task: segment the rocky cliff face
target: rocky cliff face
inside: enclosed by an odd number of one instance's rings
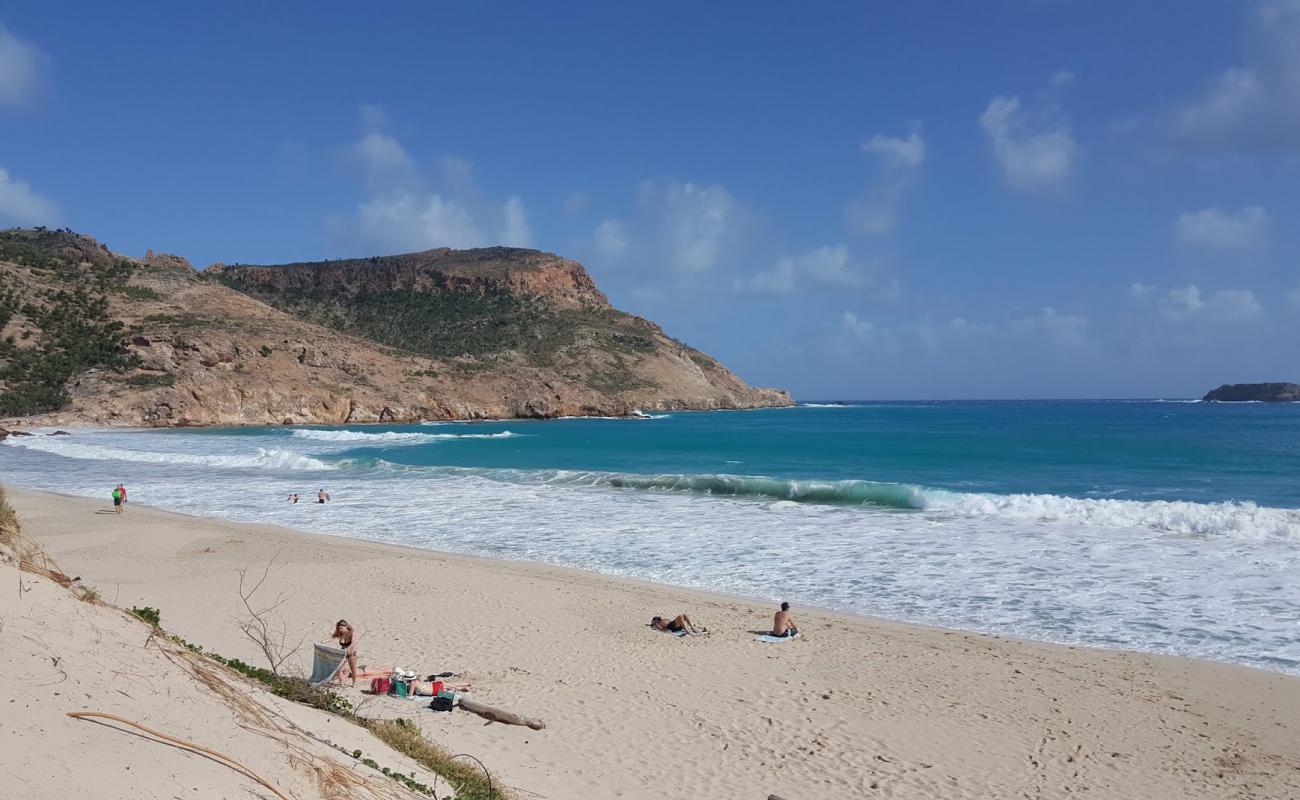
[[[13,231],[0,234],[0,275],[8,293],[0,298],[0,340],[12,337],[10,349],[0,354],[0,396],[47,398],[26,385],[50,380],[32,367],[46,351],[84,366],[68,375],[60,408],[26,416],[25,423],[161,426],[379,422],[576,415],[629,415],[640,411],[778,406],[792,402],[783,391],[751,388],[710,356],[671,339],[653,323],[615,310],[580,265],[550,254],[507,248],[460,251],[443,249],[393,257],[277,266],[222,266],[200,273],[179,257],[151,254],[142,262],[116,256],[91,239],[68,233]],[[82,311],[61,311],[73,287],[99,287],[108,301],[97,335],[120,339],[120,353],[107,346],[69,348],[52,327],[73,325]],[[27,372],[12,367],[26,361]]]
[[[1290,383],[1256,383],[1254,384],[1225,384],[1211,391],[1204,396],[1203,401],[1210,402],[1300,402],[1300,384]]]

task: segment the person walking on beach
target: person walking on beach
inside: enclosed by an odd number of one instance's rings
[[[114,512],[119,514],[123,512],[123,505],[126,500],[126,493],[123,484],[119,484],[112,490],[112,497],[114,508]]]
[[[773,636],[783,638],[792,637],[798,634],[798,630],[792,617],[789,612],[789,602],[782,602],[780,609],[774,616],[772,634]]]
[[[318,492],[318,503],[322,504],[327,503],[330,499],[329,494],[325,492],[325,491],[322,487]]]

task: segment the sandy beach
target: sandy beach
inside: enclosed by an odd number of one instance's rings
[[[399,665],[423,673],[451,671],[472,682],[480,699],[546,721],[544,731],[490,724],[463,712],[438,714],[413,703],[383,697],[366,702],[365,714],[413,717],[433,741],[480,758],[524,798],[765,798],[772,792],[790,800],[878,797],[918,798],[1067,797],[1085,792],[1107,798],[1280,798],[1300,796],[1300,678],[1207,661],[1041,644],[795,608],[803,638],[778,645],[756,642],[753,633],[769,626],[773,608],[749,601],[540,565],[461,557],[282,529],[188,517],[133,505],[119,517],[105,503],[11,487],[9,494],[30,537],[112,604],[157,606],[165,629],[227,656],[255,662],[259,655],[237,629],[239,570],[259,572],[274,559],[265,590],[290,593],[279,614],[287,627],[308,642],[324,639],[340,616],[357,626],[361,663]],[[686,612],[709,634],[678,638],[646,628],[650,616]],[[32,723],[31,707],[2,698],[10,731]],[[358,688],[344,690],[354,704],[368,701]],[[94,752],[95,763],[110,763],[110,754]],[[23,737],[12,737],[5,746],[22,748]]]

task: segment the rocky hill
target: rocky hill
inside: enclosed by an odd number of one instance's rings
[[[1209,392],[1204,396],[1203,401],[1210,402],[1300,402],[1300,384],[1292,383],[1273,382],[1272,383],[1236,384],[1225,384]]]
[[[216,266],[199,272],[181,257],[150,254],[139,260],[116,255],[94,240],[71,232],[38,230],[0,231],[0,418],[38,424],[95,424],[160,426],[379,422],[576,415],[631,415],[641,411],[789,406],[790,396],[778,390],[751,388],[714,359],[667,336],[656,324],[614,309],[581,265],[554,255],[523,249],[436,250],[397,256],[271,266]]]

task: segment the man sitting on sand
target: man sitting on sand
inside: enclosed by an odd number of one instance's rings
[[[671,620],[666,620],[664,617],[658,616],[653,617],[650,626],[657,630],[675,633],[683,631],[694,634],[698,632],[687,615],[683,613],[679,615]]]
[[[776,637],[784,638],[793,637],[799,634],[793,619],[789,612],[789,602],[782,602],[780,609],[774,616],[772,635]]]

